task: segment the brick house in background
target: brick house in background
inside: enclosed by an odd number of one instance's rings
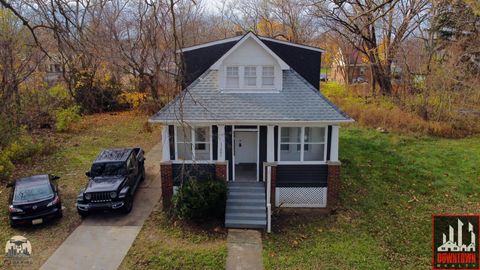
[[[319,90],[320,61],[323,50],[317,48],[259,36],[250,32],[244,35],[181,49],[185,62],[186,70],[185,74],[186,90],[151,118],[150,122],[162,124],[163,157],[161,163],[162,188],[164,205],[169,205],[173,193],[182,181],[187,181],[192,175],[198,179],[215,178],[228,181],[228,194],[225,225],[231,228],[257,228],[270,229],[271,207],[330,207],[334,205],[338,192],[340,163],[338,157],[340,124],[354,121],[322,95]]]

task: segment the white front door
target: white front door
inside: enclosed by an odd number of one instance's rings
[[[234,151],[235,171],[235,181],[257,181],[257,170],[258,172],[257,162],[258,152],[257,154],[258,131],[234,131]]]

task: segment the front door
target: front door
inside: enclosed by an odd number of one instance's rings
[[[257,181],[257,173],[258,171],[257,162],[258,152],[257,154],[258,131],[256,130],[242,131],[244,130],[235,130],[234,135],[234,159],[235,165],[234,172],[235,176],[234,177],[235,181]]]

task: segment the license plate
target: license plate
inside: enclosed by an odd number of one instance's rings
[[[34,225],[43,223],[43,219],[39,218],[41,219],[36,219],[32,220],[32,224]]]

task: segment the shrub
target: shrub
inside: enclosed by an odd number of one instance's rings
[[[13,171],[14,170],[14,166],[9,157],[3,152],[5,151],[0,151],[0,180],[8,179]]]
[[[55,116],[56,122],[55,126],[57,131],[65,131],[69,129],[73,123],[79,122],[81,118],[80,113],[80,107],[76,105],[64,109],[60,109],[56,111]]]
[[[173,199],[173,210],[175,215],[183,219],[195,221],[204,221],[210,219],[222,217],[225,212],[227,189],[225,181],[215,180],[210,179],[201,181],[194,178],[192,178],[181,186],[178,190]]]

